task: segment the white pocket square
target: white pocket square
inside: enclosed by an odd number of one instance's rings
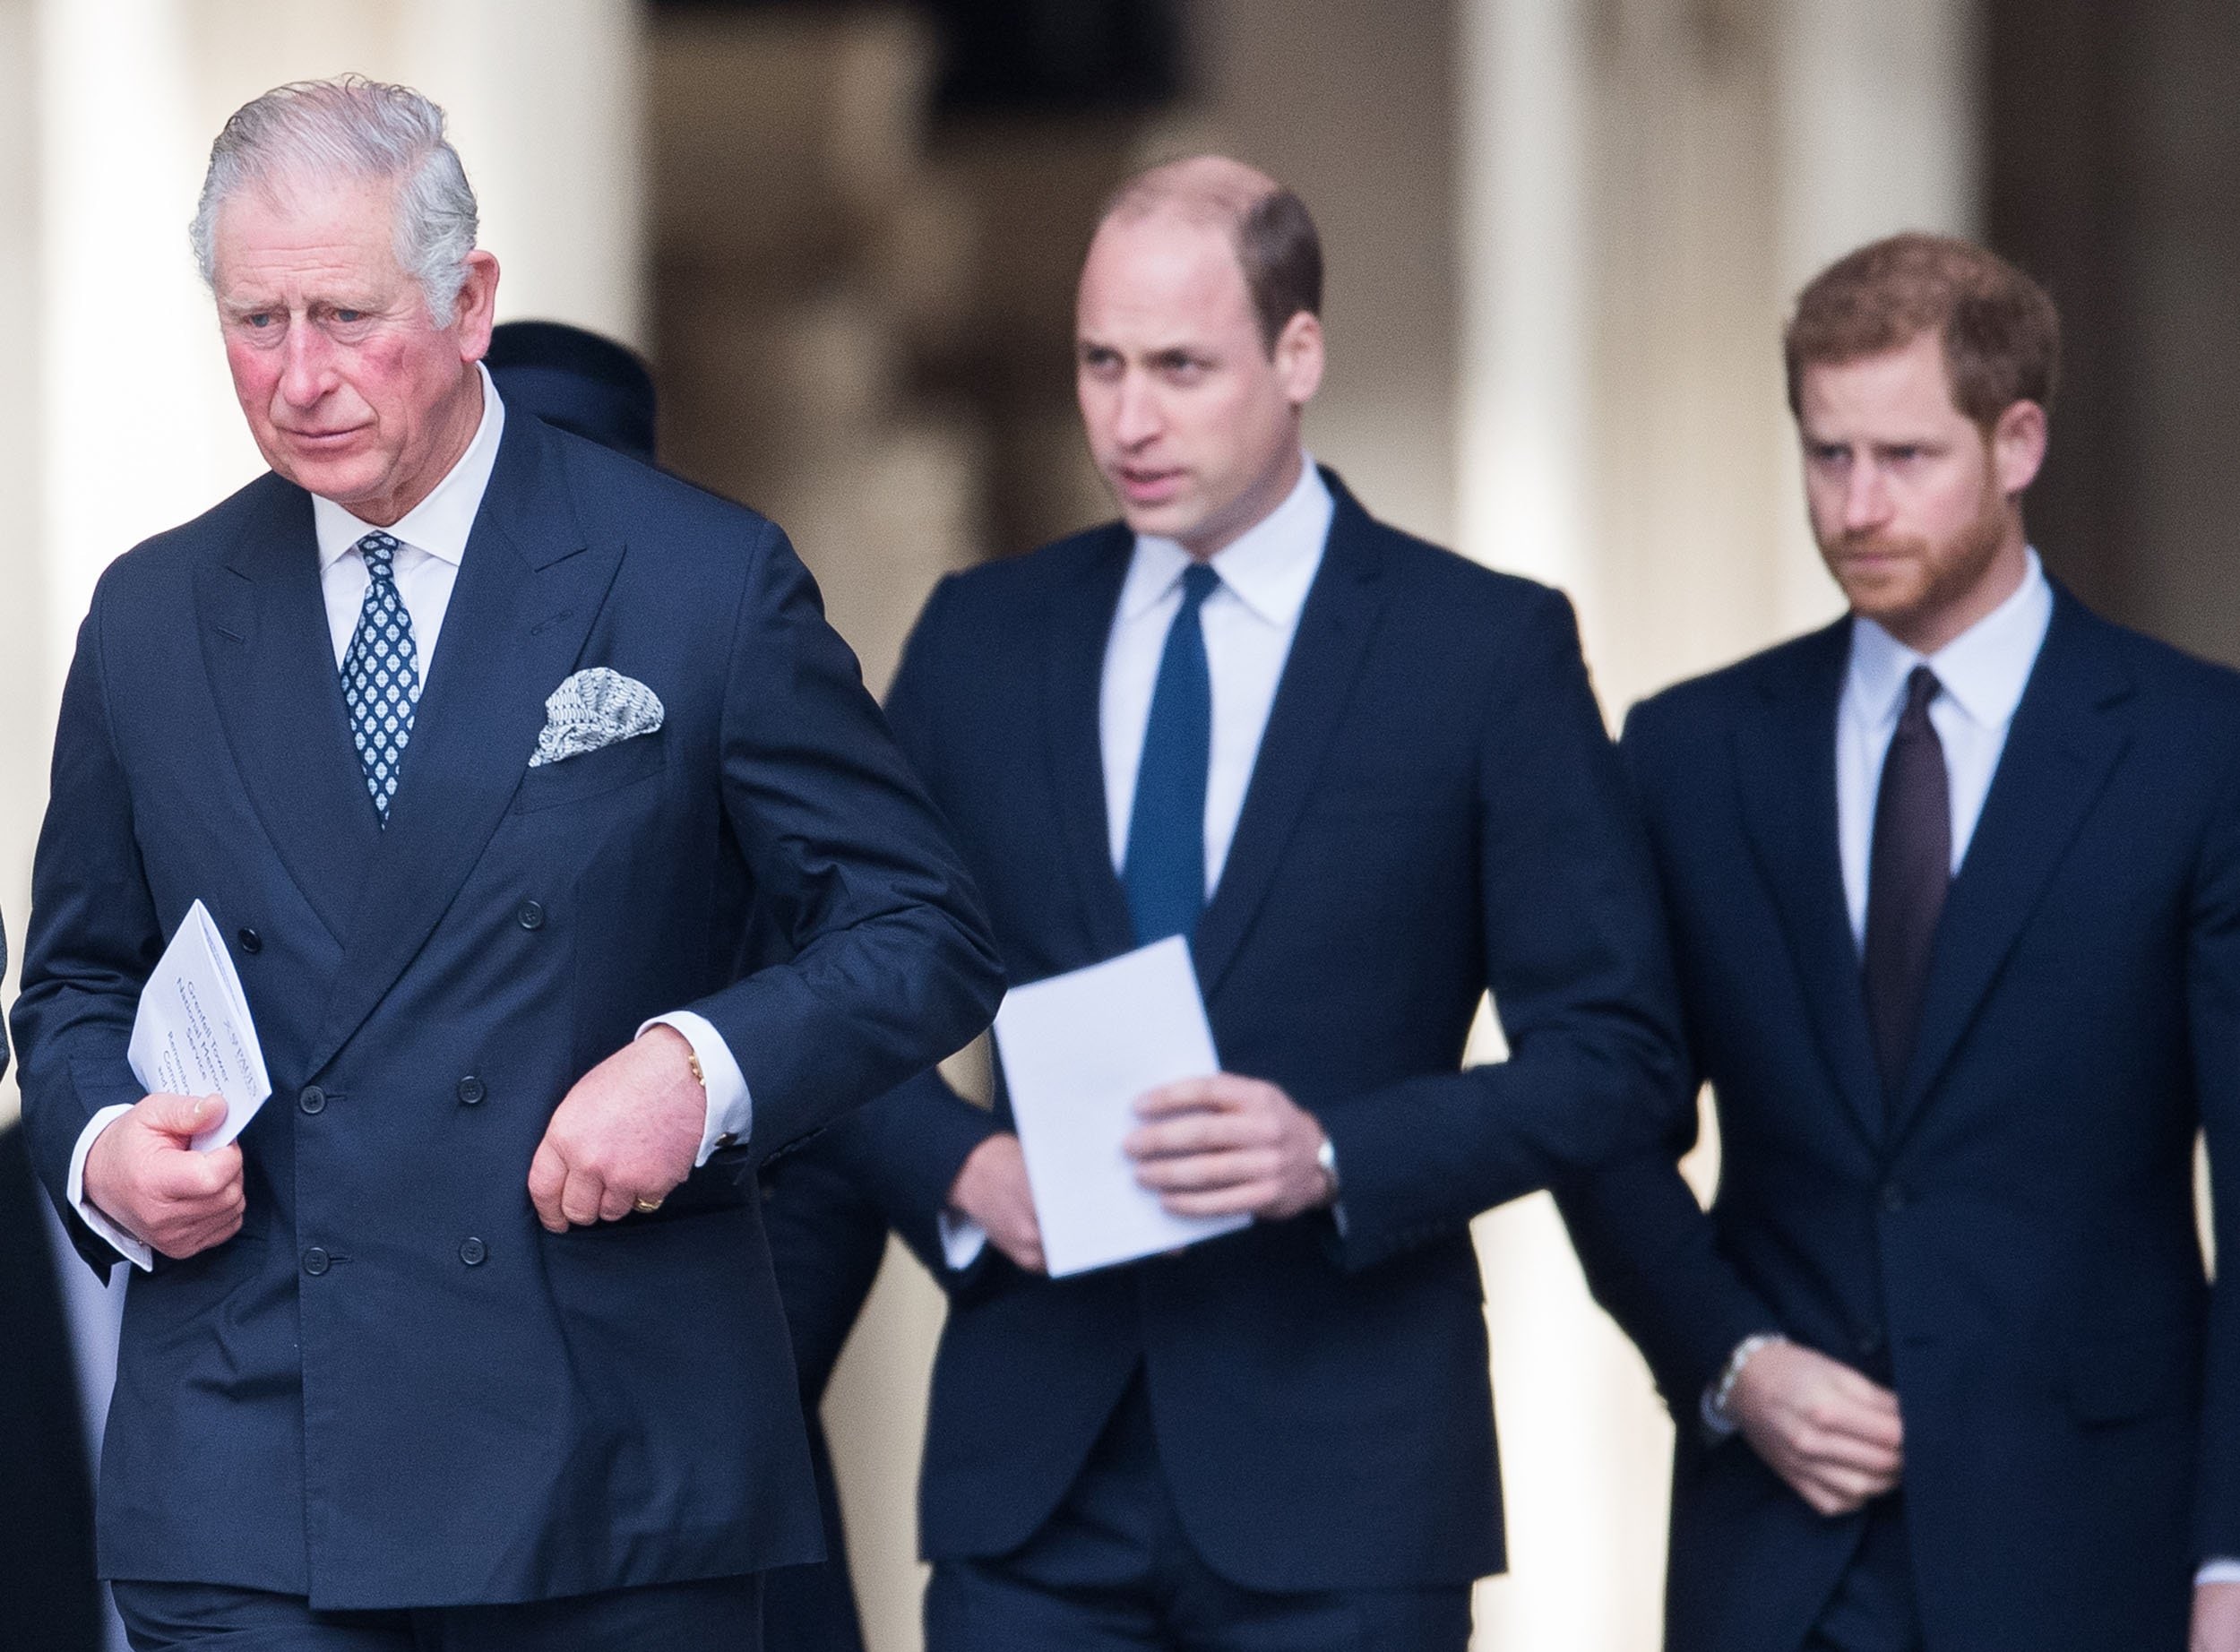
[[[543,766],[596,751],[615,743],[653,732],[663,727],[664,709],[658,696],[645,684],[606,667],[591,667],[571,675],[545,701],[547,718],[528,766]]]

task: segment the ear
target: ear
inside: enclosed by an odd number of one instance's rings
[[[487,354],[495,317],[495,298],[499,279],[499,266],[495,255],[478,248],[468,255],[466,273],[455,305],[453,325],[457,332],[462,362],[477,362]]]
[[[2050,430],[2045,409],[2036,401],[2020,400],[2008,407],[1994,424],[1990,434],[1989,444],[1994,475],[2001,495],[2012,500],[2028,489],[2043,464]]]
[[[1275,368],[1287,398],[1294,409],[1303,408],[1316,392],[1324,369],[1324,343],[1321,323],[1314,314],[1302,310],[1293,315],[1279,335],[1271,353]]]

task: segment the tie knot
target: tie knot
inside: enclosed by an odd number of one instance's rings
[[[390,580],[392,576],[394,555],[401,545],[397,539],[385,532],[375,531],[364,536],[356,546],[375,580]]]
[[[1193,561],[1182,575],[1183,604],[1185,613],[1198,608],[1220,583],[1219,575],[1208,563]]]
[[[1903,714],[1904,718],[1917,719],[1926,716],[1928,707],[1941,691],[1941,683],[1927,665],[1914,667],[1908,678],[1906,704]]]

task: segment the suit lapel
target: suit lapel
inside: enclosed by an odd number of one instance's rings
[[[309,495],[277,478],[268,478],[240,540],[226,561],[198,571],[195,599],[204,659],[223,728],[254,807],[286,869],[319,920],[339,942],[344,938],[381,833],[350,736],[320,583],[315,533]]]
[[[1102,768],[1101,684],[1106,651],[1133,541],[1124,527],[1116,524],[1101,533],[1089,566],[1055,593],[1047,625],[1043,730],[1064,856],[1083,907],[1093,956],[1101,959],[1132,949],[1133,931],[1124,892],[1111,864],[1107,804]]]
[[[1894,1123],[1900,1131],[1909,1126],[1962,1037],[2050,878],[2106,786],[2130,736],[2122,717],[2110,713],[2132,691],[2129,677],[2103,642],[2103,629],[2073,598],[2057,587],[2055,615],[2012,725],[1980,818],[1941,916],[1914,1055]]]
[[[1193,954],[1205,996],[1213,996],[1274,879],[1284,849],[1308,798],[1387,598],[1376,581],[1383,566],[1376,526],[1333,473],[1323,471],[1336,505],[1322,565],[1315,577],[1280,677],[1228,854],[1217,886],[1193,938]]]
[[[1846,906],[1839,841],[1835,772],[1838,707],[1848,657],[1848,618],[1802,641],[1760,683],[1760,703],[1734,737],[1736,774],[1749,848],[1779,908],[1818,1044],[1837,1087],[1871,1142],[1882,1139],[1886,1109],[1865,1011],[1859,959]]]
[[[620,543],[588,547],[573,516],[552,440],[533,418],[509,419],[495,469],[468,543],[415,722],[400,787],[375,848],[308,1071],[323,1066],[358,1028],[419,951],[480,856],[519,785],[545,719],[544,700],[572,671],[623,558]]]

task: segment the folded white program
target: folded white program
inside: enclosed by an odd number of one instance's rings
[[[1145,1093],[1166,1083],[1218,1072],[1219,1059],[1186,942],[1177,935],[1101,963],[1011,991],[993,1027],[1051,1275],[1058,1278],[1165,1252],[1246,1226],[1247,1217],[1186,1217],[1167,1213],[1155,1193],[1141,1186],[1121,1143],[1140,1123],[1133,1106]]]
[[[271,1085],[246,995],[221,935],[199,899],[191,907],[142,992],[127,1056],[134,1076],[149,1093],[222,1097],[228,1108],[221,1123],[194,1139],[194,1149],[206,1152],[233,1141],[271,1094]]]

